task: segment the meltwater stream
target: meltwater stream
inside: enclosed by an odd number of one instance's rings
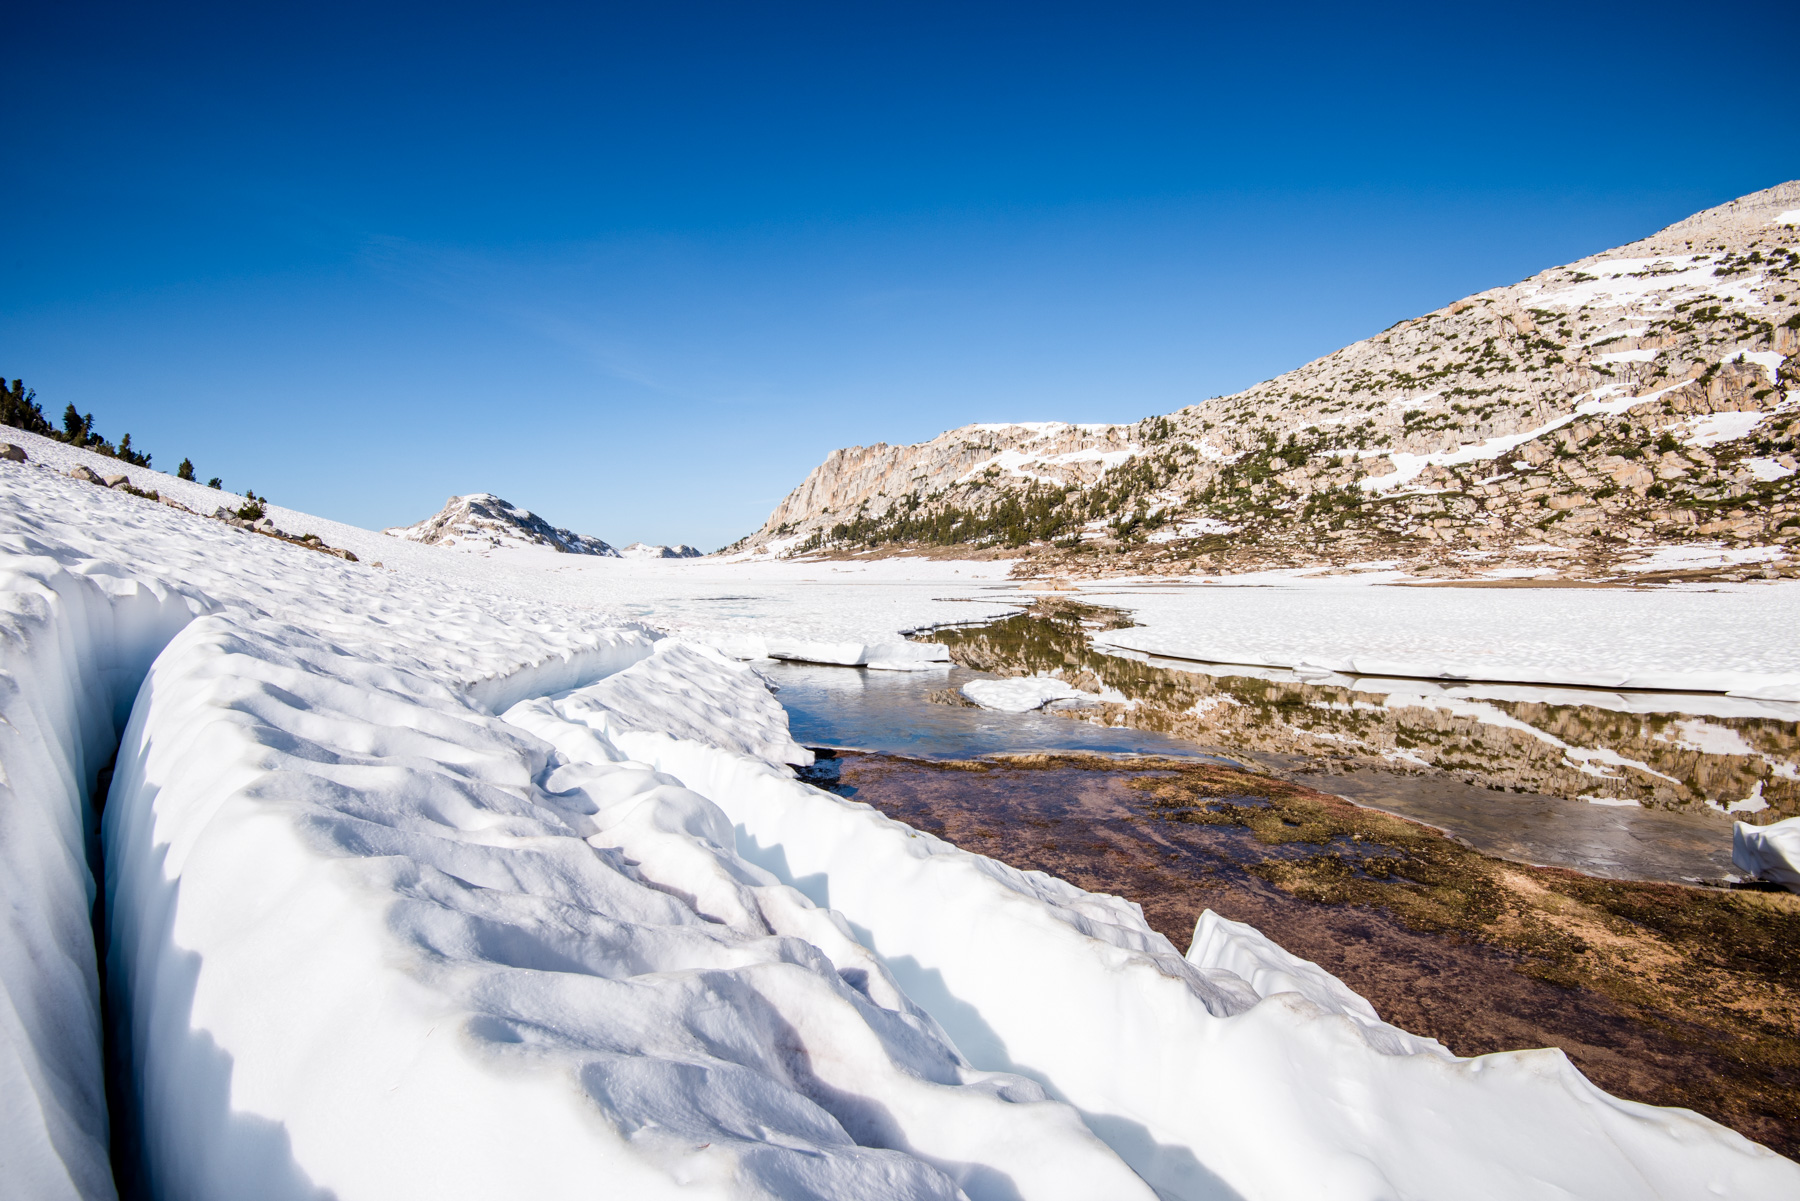
[[[957,666],[906,673],[783,662],[761,668],[777,686],[795,739],[806,746],[857,750],[927,759],[963,759],[1005,752],[1044,751],[1168,755],[1253,764],[1364,805],[1435,826],[1483,852],[1516,861],[1569,868],[1599,877],[1717,883],[1733,873],[1730,823],[1723,815],[1595,805],[1550,796],[1493,791],[1483,779],[1466,780],[1456,773],[1329,769],[1305,756],[1206,745],[1145,729],[1103,726],[1046,713],[1011,714],[930,702],[929,694],[986,676]]]

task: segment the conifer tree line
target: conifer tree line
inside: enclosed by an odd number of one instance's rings
[[[133,448],[130,433],[124,433],[116,445],[95,431],[93,413],[81,414],[72,403],[66,406],[59,431],[46,419],[34,390],[26,388],[21,378],[9,382],[0,375],[0,425],[51,438],[141,467],[151,468],[152,455]],[[177,471],[178,479],[196,481],[195,469],[190,459],[184,458]],[[222,481],[216,476],[207,485],[214,488],[222,488]]]

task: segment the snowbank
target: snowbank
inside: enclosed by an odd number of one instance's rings
[[[262,1196],[591,1197],[596,1180],[629,1197],[1089,1198],[1151,1196],[1070,1111],[1031,1082],[972,1069],[837,918],[734,854],[730,826],[714,806],[667,777],[604,749],[573,767],[523,727],[486,716],[429,677],[365,660],[280,624],[211,617],[193,623],[157,660],[125,738],[107,820],[115,977],[126,1005],[150,1182],[159,1197],[237,1198],[254,1179]],[[726,697],[744,669],[666,651],[621,674],[582,714],[617,720],[616,704],[661,682]],[[665,696],[654,717],[680,724],[680,704]]]
[[[1733,842],[1733,863],[1754,877],[1779,883],[1796,892],[1800,892],[1800,818],[1791,818],[1764,826],[1754,826],[1741,822],[1734,823]]]

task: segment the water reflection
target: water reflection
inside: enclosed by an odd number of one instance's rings
[[[984,626],[937,631],[961,666],[913,675],[782,663],[771,670],[800,742],[930,758],[964,758],[1007,751],[1058,750],[1215,756],[1247,762],[1364,804],[1433,825],[1490,854],[1617,878],[1718,881],[1730,876],[1730,820],[1770,821],[1800,813],[1800,705],[1730,697],[1384,679],[1225,666],[1094,651],[1086,634],[1117,615],[1063,602]],[[927,702],[927,696],[983,675],[1057,674],[1080,688],[1129,698],[1082,713],[1009,715]]]
[[[1013,751],[1075,751],[1111,754],[1145,754],[1210,757],[1190,740],[1151,730],[1105,727],[1040,713],[1008,714],[930,703],[929,694],[987,675],[954,666],[920,672],[896,672],[782,662],[758,666],[780,688],[779,699],[788,712],[793,735],[802,745],[865,750],[923,758],[960,759]]]
[[[1530,793],[1620,807],[1642,806],[1674,811],[1709,809],[1765,821],[1800,813],[1800,705],[1716,696],[1400,680],[1226,666],[1095,651],[1086,637],[1095,613],[1064,602],[982,627],[939,631],[959,663],[1001,674],[1053,673],[1092,691],[1116,689],[1135,704],[1102,707],[1095,720],[1123,721],[1213,746],[1456,775],[1497,792]]]

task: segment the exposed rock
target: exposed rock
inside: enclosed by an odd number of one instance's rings
[[[1800,539],[1796,458],[1800,405],[1800,182],[1787,183],[1694,216],[1643,240],[1466,299],[1396,326],[1254,388],[1127,426],[976,425],[919,444],[835,450],[736,550],[788,553],[934,545],[1032,547],[1032,571],[1163,570],[1384,558],[1437,560],[1477,552],[1493,565],[1550,545],[1590,563],[1614,561],[1635,546],[1719,536],[1784,544]]]
[[[110,474],[102,477],[102,481],[108,488],[118,488],[131,485],[130,477],[125,474]]]
[[[475,552],[504,548],[547,548],[557,552],[616,557],[619,553],[602,540],[552,526],[527,509],[518,508],[491,493],[450,497],[439,514],[413,526],[388,528],[384,534],[430,545],[440,545]]]
[[[84,464],[78,464],[68,470],[68,475],[72,478],[86,482],[98,484],[104,484],[101,478]]]
[[[28,456],[24,449],[12,443],[0,442],[0,460],[19,462],[28,462]]]

